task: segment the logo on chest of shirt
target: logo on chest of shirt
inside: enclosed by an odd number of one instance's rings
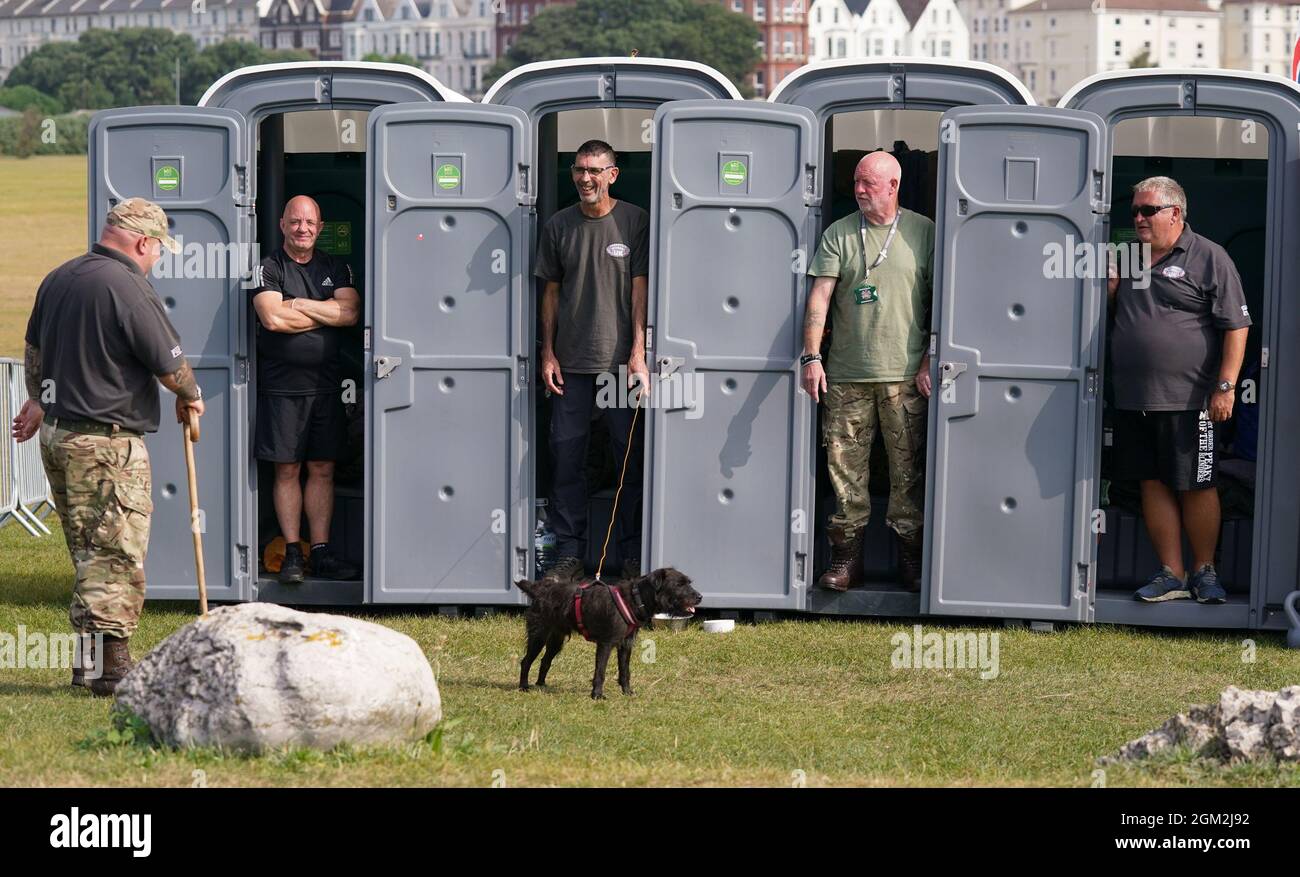
[[[606,248],[606,252],[610,255],[617,258],[626,258],[630,253],[630,248],[626,245],[622,243],[611,243]]]
[[[335,285],[330,277],[326,277],[321,284],[322,287],[332,287]]]
[[[1186,276],[1186,272],[1181,266],[1175,265],[1169,265],[1162,269],[1161,273],[1165,277],[1171,279],[1180,279]]]

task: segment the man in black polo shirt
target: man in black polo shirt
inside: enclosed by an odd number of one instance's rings
[[[128,642],[137,627],[145,595],[145,563],[152,508],[150,463],[142,433],[157,431],[161,412],[156,380],[176,395],[176,420],[183,422],[191,410],[202,416],[204,407],[195,377],[182,352],[180,341],[147,277],[165,245],[174,254],[179,248],[167,232],[167,218],[159,206],[138,197],[118,203],[108,214],[99,242],[86,254],[61,265],[47,276],[39,288],[26,333],[25,375],[28,398],[13,423],[13,438],[22,443],[40,430],[42,461],[77,576],[68,618],[79,635],[79,659],[72,673],[72,685],[89,687],[95,695],[110,695],[131,667]]]
[[[1137,238],[1152,249],[1149,288],[1137,289],[1130,279],[1110,278],[1109,292],[1115,319],[1111,337],[1111,362],[1116,409],[1114,421],[1115,478],[1140,481],[1143,511],[1147,532],[1163,567],[1134,596],[1145,603],[1196,597],[1202,603],[1224,603],[1227,597],[1213,566],[1220,528],[1220,505],[1215,483],[1214,424],[1231,418],[1236,386],[1251,322],[1237,270],[1221,246],[1193,232],[1186,223],[1187,205],[1184,189],[1169,177],[1152,177],[1135,185],[1132,209]],[[1195,558],[1189,580],[1184,569],[1181,541],[1185,529]]]
[[[319,206],[308,196],[296,196],[287,202],[280,224],[285,244],[262,261],[254,285],[253,302],[258,318],[258,401],[254,456],[275,463],[274,506],[287,549],[279,577],[285,584],[304,581],[304,560],[299,544],[301,518],[305,507],[311,538],[310,566],[313,576],[341,580],[357,578],[358,570],[338,557],[328,546],[334,498],[334,464],[346,452],[346,430],[339,362],[342,328],[357,324],[361,302],[349,267],[345,261],[314,249],[322,226]],[[301,487],[300,474],[302,462],[308,464],[306,489]]]
[[[618,177],[617,157],[610,144],[594,139],[579,146],[571,171],[579,202],[553,215],[543,228],[538,248],[535,275],[545,281],[540,321],[542,378],[552,397],[550,440],[554,471],[550,518],[556,534],[557,561],[547,576],[558,579],[577,579],[583,575],[586,549],[588,493],[586,459],[593,409],[599,403],[601,383],[621,390],[620,366],[625,368],[628,384],[648,390],[648,369],[644,358],[648,279],[648,214],[639,207],[613,198],[609,190]],[[616,405],[604,408],[616,464],[628,463],[617,510],[624,577],[640,576],[642,482],[641,449],[642,423],[632,434],[636,408],[620,404],[627,394],[615,391]]]

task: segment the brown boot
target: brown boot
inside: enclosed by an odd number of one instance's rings
[[[909,591],[919,591],[922,575],[922,563],[923,533],[919,530],[909,538],[899,537],[899,566],[900,578],[905,589]]]
[[[87,679],[91,693],[97,696],[112,696],[118,684],[133,667],[128,648],[129,639],[106,636],[103,637],[101,675],[96,679]]]
[[[831,542],[832,554],[829,567],[818,581],[818,586],[841,592],[861,585],[864,578],[864,572],[861,556],[865,527],[858,528],[850,534],[846,528],[838,527],[828,527],[828,533]]]
[[[94,634],[78,633],[75,646],[71,685],[75,687],[89,687],[86,678],[86,669],[93,669],[97,658]]]

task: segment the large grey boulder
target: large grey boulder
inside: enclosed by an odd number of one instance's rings
[[[1197,756],[1225,760],[1255,760],[1270,757],[1280,761],[1300,761],[1300,685],[1285,688],[1278,692],[1246,690],[1231,686],[1222,692],[1216,704],[1192,707],[1187,713],[1181,713],[1166,721],[1161,727],[1125,744],[1115,756],[1098,759],[1102,763],[1142,759],[1177,746],[1186,746]]]
[[[441,719],[440,697],[432,669],[415,640],[381,625],[342,616],[301,612],[273,604],[253,603],[221,608],[179,630],[142,659],[117,687],[116,702],[146,721],[157,740],[172,746],[218,746],[247,753],[288,746],[327,749],[339,744],[372,745],[405,742],[426,735]]]

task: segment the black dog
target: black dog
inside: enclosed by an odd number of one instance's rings
[[[598,645],[591,697],[602,700],[605,674],[611,650],[618,648],[618,681],[625,696],[633,694],[630,684],[630,657],[639,626],[653,627],[653,615],[662,612],[678,615],[692,614],[702,598],[685,575],[672,568],[664,568],[635,579],[603,583],[544,580],[516,582],[517,586],[532,598],[526,614],[527,641],[526,652],[520,663],[519,690],[527,692],[530,667],[545,646],[536,685],[544,687],[549,667],[568,637],[576,630]]]

